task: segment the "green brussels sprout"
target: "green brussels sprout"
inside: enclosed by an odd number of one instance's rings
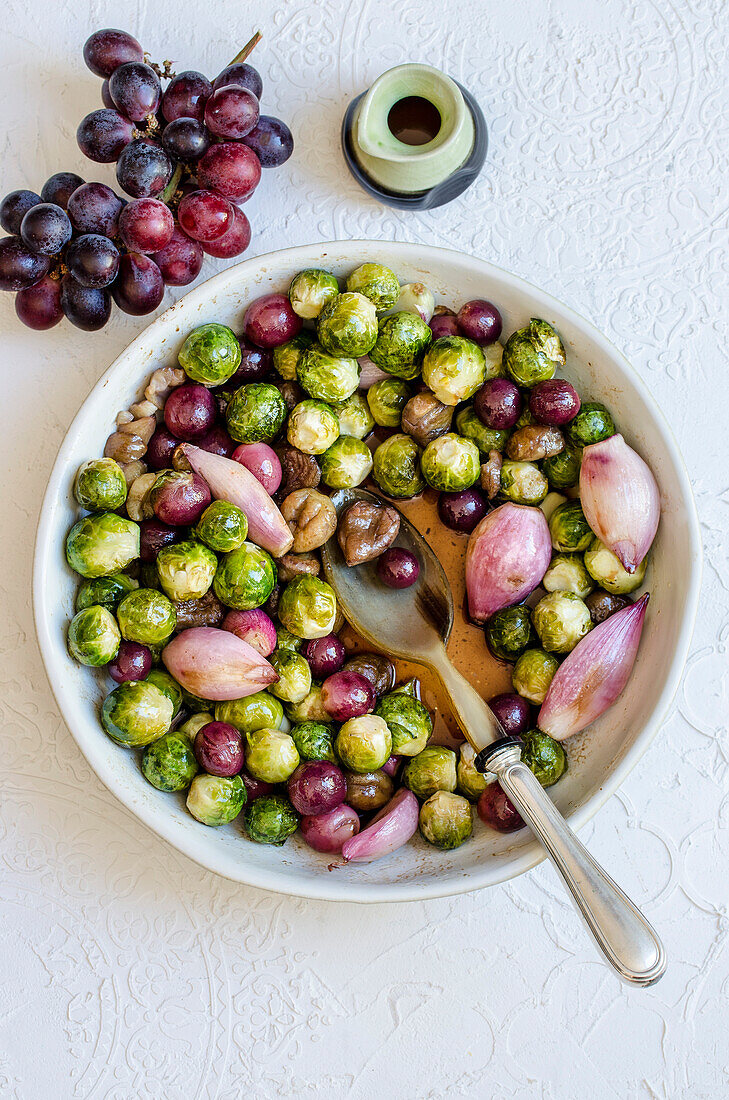
[[[391,436],[380,444],[375,450],[373,458],[373,477],[384,493],[394,498],[400,499],[413,497],[425,487],[425,480],[422,474],[420,460],[422,452],[420,448],[410,436],[400,433]]]
[[[407,384],[400,379],[392,378],[374,383],[367,391],[367,401],[372,417],[377,425],[390,428],[397,428],[401,425],[402,412],[405,405],[411,397],[411,391]]]
[[[394,307],[394,312],[404,312],[418,315],[426,324],[430,321],[434,313],[435,307],[435,298],[433,292],[421,282],[415,282],[400,286],[398,299]]]
[[[323,637],[333,630],[337,608],[335,592],[328,583],[315,576],[303,574],[295,577],[284,589],[279,600],[278,617],[284,627],[301,638],[308,640]]]
[[[468,488],[479,480],[481,464],[479,450],[475,443],[454,433],[449,432],[431,441],[426,447],[421,458],[421,467],[423,475],[430,486],[440,491],[457,492]]]
[[[488,782],[486,776],[475,768],[475,758],[476,754],[472,746],[466,741],[460,747],[457,765],[457,790],[471,801],[477,801],[482,792],[486,789]]]
[[[333,410],[337,416],[341,435],[356,438],[362,440],[374,429],[375,423],[366,396],[360,393],[354,393],[345,401],[336,405]]]
[[[345,292],[337,296],[322,309],[317,320],[317,335],[322,348],[332,356],[341,356],[356,359],[369,353],[377,339],[378,331],[376,312],[374,304],[362,294],[354,292]]]
[[[306,721],[294,725],[290,733],[302,761],[315,760],[323,760],[337,764],[338,760],[334,747],[334,738],[332,727],[321,722],[313,721]]]
[[[144,776],[152,786],[161,791],[172,792],[186,790],[200,770],[195,757],[191,737],[179,729],[167,733],[145,748],[142,755],[141,769]]]
[[[101,722],[106,733],[117,743],[130,747],[143,747],[154,741],[168,731],[173,718],[173,703],[158,687],[146,681],[127,681],[117,686],[104,700],[101,713]]]
[[[381,370],[405,380],[412,380],[420,374],[423,355],[432,342],[432,330],[420,317],[408,312],[399,312],[380,320],[377,340],[369,353],[371,359]]]
[[[321,465],[322,479],[326,485],[332,488],[352,488],[361,484],[369,475],[373,467],[372,453],[365,442],[350,436],[340,436],[327,450],[322,456]]]
[[[548,651],[562,654],[570,652],[593,626],[589,611],[583,600],[571,592],[554,591],[544,596],[534,608],[532,614],[533,623],[544,649]]]
[[[299,361],[304,351],[314,343],[314,335],[307,330],[303,330],[286,343],[273,348],[273,364],[274,368],[282,379],[288,381],[295,381],[297,377],[297,370]]]
[[[537,505],[546,497],[548,490],[548,481],[536,464],[526,461],[514,461],[506,459],[502,463],[500,479],[500,494],[516,504],[531,505]]]
[[[399,299],[400,287],[398,279],[390,269],[381,264],[373,262],[369,262],[361,265],[350,274],[346,281],[346,289],[350,292],[357,292],[363,295],[371,301],[378,312],[391,309]]]
[[[303,643],[303,639],[293,634],[284,628],[279,626],[277,629],[277,641],[276,648],[293,650],[297,652],[301,650]]]
[[[240,387],[233,395],[226,408],[226,418],[228,430],[233,439],[240,443],[269,442],[277,436],[283,426],[287,413],[287,407],[279,389],[275,386],[264,383],[250,383]]]
[[[246,540],[248,529],[248,523],[246,515],[239,507],[224,500],[215,500],[203,512],[194,531],[196,537],[217,553],[225,553],[241,548]]]
[[[558,591],[566,591],[571,592],[583,599],[593,590],[595,586],[586,568],[582,557],[578,554],[569,554],[559,553],[554,555],[542,581],[542,586],[547,592]]]
[[[579,448],[605,440],[615,434],[615,427],[611,414],[605,406],[598,402],[588,402],[582,404],[579,413],[565,426],[565,433],[568,441],[574,448]]]
[[[418,678],[412,677],[399,683],[391,690],[390,694],[400,695],[401,694],[409,696],[421,701],[421,685]]]
[[[280,794],[260,797],[249,803],[244,813],[244,825],[249,838],[258,843],[280,846],[295,832],[299,824],[299,816],[288,799]]]
[[[117,616],[123,639],[147,645],[162,643],[172,634],[176,624],[176,612],[170,600],[162,593],[154,589],[140,588],[130,593],[122,599],[117,608]]]
[[[243,546],[226,554],[220,559],[213,582],[213,590],[218,599],[227,606],[239,610],[248,610],[259,607],[266,602],[272,591],[276,582],[276,570],[272,559],[268,553],[251,542],[245,542]]]
[[[339,286],[335,277],[329,272],[319,269],[305,269],[297,274],[292,281],[289,290],[289,300],[295,313],[305,320],[315,320],[325,306],[339,295]]]
[[[137,580],[123,573],[117,573],[109,576],[90,579],[83,582],[76,593],[75,610],[79,611],[89,607],[97,605],[105,607],[108,611],[114,611],[122,598],[129,592],[139,587]]]
[[[114,459],[106,457],[85,462],[78,470],[74,484],[74,495],[80,506],[90,512],[116,511],[125,503],[127,496],[127,483],[120,465]]]
[[[567,760],[565,752],[561,744],[550,736],[538,730],[531,730],[521,735],[524,745],[521,751],[521,761],[532,771],[543,787],[549,787],[558,781],[565,772],[567,765]]]
[[[280,729],[284,721],[284,710],[281,702],[267,691],[261,691],[240,699],[216,703],[214,709],[215,720],[233,725],[244,735],[260,729]]]
[[[184,342],[178,356],[178,362],[190,379],[201,384],[212,387],[222,384],[234,375],[240,365],[241,359],[241,348],[236,336],[229,327],[218,323],[208,323],[197,328],[190,333]]]
[[[455,791],[457,781],[456,764],[456,755],[454,751],[442,746],[428,746],[409,761],[403,772],[403,782],[420,800],[426,800],[438,791]]]
[[[425,840],[441,850],[452,850],[460,846],[472,835],[473,827],[471,806],[467,799],[459,795],[443,790],[439,790],[428,798],[420,808],[419,821],[419,830]]]
[[[526,327],[513,333],[506,342],[503,354],[503,365],[508,376],[520,386],[531,387],[539,382],[552,379],[558,366],[564,366],[566,359],[563,345],[555,329],[547,322],[533,317]]]
[[[319,400],[305,400],[298,403],[290,413],[287,426],[287,439],[290,444],[307,454],[314,455],[321,455],[338,439],[340,432],[339,421],[331,406]]]
[[[336,752],[344,768],[350,771],[361,773],[376,771],[384,765],[392,753],[392,736],[389,728],[383,717],[373,714],[352,718],[342,724],[336,739],[335,746]]]
[[[553,678],[559,666],[558,660],[551,654],[540,648],[529,648],[520,655],[512,671],[512,684],[515,691],[524,698],[539,705],[543,702]]]
[[[426,707],[415,697],[402,691],[394,691],[383,696],[377,704],[374,713],[385,721],[391,734],[392,740],[391,752],[395,755],[414,756],[424,749],[431,735],[433,727],[431,716]]]
[[[509,436],[508,431],[489,428],[479,419],[472,406],[469,405],[460,410],[456,415],[456,427],[459,435],[473,442],[477,447],[482,459],[486,459],[492,449],[502,453]]]
[[[118,573],[140,556],[140,528],[136,523],[112,512],[104,512],[85,516],[72,526],[66,538],[66,557],[70,567],[85,578],[98,578]]]
[[[218,564],[216,554],[201,542],[193,540],[187,540],[161,548],[155,562],[162,591],[173,602],[200,598],[206,594],[212,584]]]
[[[178,715],[183,703],[183,689],[178,683],[166,670],[159,668],[153,668],[146,678],[145,682],[152,684],[162,691],[173,704],[173,719]]]
[[[590,545],[594,536],[585,517],[579,500],[569,500],[555,509],[549,519],[549,527],[552,543],[555,550],[566,553],[573,553],[585,551]]]
[[[481,347],[469,339],[458,336],[443,336],[434,341],[425,354],[422,365],[423,380],[443,404],[453,406],[470,398],[486,379],[486,362]]]
[[[121,637],[116,621],[109,610],[101,606],[91,606],[76,613],[69,625],[68,636],[68,648],[71,655],[80,663],[88,666],[99,667],[108,663],[116,657]]]
[[[270,685],[269,691],[282,701],[294,703],[302,701],[308,694],[311,688],[312,679],[309,664],[301,654],[289,649],[276,650],[267,658],[279,677],[278,681]]]
[[[240,775],[229,777],[218,777],[204,773],[194,776],[186,800],[187,809],[196,820],[208,826],[217,827],[230,823],[239,815],[247,800],[247,792]]]
[[[263,728],[246,733],[246,769],[253,777],[269,783],[281,783],[287,780],[299,764],[300,758],[294,742],[290,735],[279,730],[267,728]]]
[[[327,723],[331,721],[331,717],[324,708],[321,699],[321,684],[313,683],[310,691],[303,701],[298,703],[286,704],[285,709],[286,716],[290,722],[296,725],[307,722]]]
[[[194,742],[195,737],[199,730],[214,720],[212,712],[199,712],[194,714],[178,727],[178,732],[182,732],[186,735]]]
[[[298,362],[297,371],[298,381],[306,392],[314,399],[335,403],[347,400],[357,389],[359,384],[360,368],[356,358],[331,354],[315,343],[303,352]]]
[[[617,595],[622,595],[630,593],[638,589],[643,582],[647,566],[647,557],[641,562],[634,573],[628,573],[615,554],[595,536],[584,556],[584,564],[590,576],[598,584],[612,594]]]
[[[501,660],[514,662],[534,638],[529,608],[523,605],[518,605],[501,610],[492,615],[485,625],[485,634],[488,646],[492,653]]]
[[[557,490],[561,490],[574,487],[578,484],[581,462],[581,452],[567,445],[560,453],[550,456],[542,461],[541,467],[549,482],[550,488]]]

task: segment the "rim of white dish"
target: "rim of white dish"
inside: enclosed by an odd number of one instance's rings
[[[276,871],[235,864],[224,852],[203,860],[196,854],[195,845],[186,843],[169,816],[142,806],[131,806],[116,790],[118,779],[109,760],[107,739],[102,736],[88,738],[74,728],[74,696],[51,672],[54,658],[66,650],[63,641],[51,634],[46,606],[45,576],[53,567],[48,558],[51,547],[48,536],[54,502],[59,498],[68,470],[66,453],[70,450],[75,428],[88,401],[103,388],[136,344],[146,341],[168,321],[181,304],[206,299],[226,284],[245,280],[246,272],[266,263],[269,258],[286,254],[293,270],[298,270],[297,257],[310,255],[312,248],[382,247],[382,241],[367,239],[329,241],[280,249],[245,260],[208,279],[177,301],[132,340],[87,394],[60,445],[45,492],[36,532],[32,593],[36,631],[49,684],[68,729],[97,776],[117,799],[158,835],[201,866],[233,881],[284,894],[320,900],[369,903],[414,901],[455,895],[508,881],[535,867],[547,857],[537,841],[509,864],[493,870],[485,860],[483,872],[472,873],[461,887],[452,877],[441,884],[432,881],[377,885],[348,883],[344,897],[340,886],[324,873],[320,880],[298,889]],[[686,606],[663,690],[639,740],[631,746],[602,785],[585,804],[567,816],[571,827],[577,831],[586,824],[623,782],[652,743],[676,693],[687,658],[697,612],[702,572],[702,549],[698,516],[688,473],[672,429],[642,379],[621,352],[594,324],[552,295],[499,266],[456,250],[395,241],[390,243],[417,264],[423,262],[425,252],[431,251],[474,266],[518,290],[526,290],[559,310],[578,328],[582,327],[608,356],[616,360],[649,406],[671,452],[685,503],[690,547],[694,566],[687,585]]]

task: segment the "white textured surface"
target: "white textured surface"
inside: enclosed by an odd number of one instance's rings
[[[142,325],[119,315],[101,335],[85,335],[65,328],[34,336],[16,323],[9,295],[0,301],[4,378],[1,689],[3,756],[0,803],[0,1096],[34,1100],[49,1097],[177,1098],[230,1096],[425,1097],[718,1099],[729,1091],[727,1042],[729,803],[726,796],[729,614],[726,435],[729,105],[725,78],[729,18],[720,0],[608,0],[404,5],[295,1],[259,7],[266,109],[291,121],[299,147],[285,169],[268,175],[249,205],[256,251],[339,236],[388,237],[461,247],[525,275],[592,318],[632,359],[671,418],[695,483],[706,548],[703,604],[684,683],[664,730],[622,789],[585,831],[584,838],[661,930],[671,958],[667,977],[651,991],[625,991],[597,960],[547,866],[506,887],[431,903],[362,908],[296,901],[234,886],[202,871],[149,834],[94,778],[57,715],[35,645],[29,602],[31,546],[39,500],[59,441],[88,388]],[[40,184],[62,167],[111,181],[110,170],[84,162],[72,138],[78,120],[98,103],[99,83],[84,69],[79,50],[89,30],[109,23],[134,29],[151,54],[214,73],[252,32],[244,6],[225,0],[202,11],[192,0],[80,5],[9,2],[0,47],[0,100],[3,104],[2,190]],[[418,59],[439,65],[477,93],[491,126],[491,148],[482,180],[452,206],[418,217],[381,209],[352,183],[338,153],[338,125],[345,101],[389,64]]]

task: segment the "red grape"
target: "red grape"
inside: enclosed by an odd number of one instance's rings
[[[254,151],[258,157],[262,168],[275,168],[285,163],[293,153],[294,144],[293,137],[289,128],[283,121],[272,116],[261,115],[257,124],[243,139],[244,143]]]
[[[116,109],[109,90],[109,79],[104,79],[101,89],[101,98],[104,106],[111,109]]]
[[[222,237],[234,223],[234,209],[231,203],[212,191],[198,190],[182,198],[178,208],[178,218],[180,226],[191,238],[203,242],[215,241]]]
[[[491,302],[481,299],[475,299],[465,303],[461,308],[457,316],[458,327],[462,335],[482,345],[491,344],[499,338],[502,330],[502,319],[499,310]]]
[[[433,341],[444,336],[460,335],[460,331],[458,327],[456,315],[450,312],[434,315],[431,319],[429,323],[433,336]]]
[[[573,386],[567,381],[557,378],[536,383],[529,394],[529,408],[537,421],[544,424],[558,427],[567,423],[575,417],[581,408],[581,400]]]
[[[187,285],[195,279],[199,273],[203,262],[203,251],[201,245],[190,238],[175,224],[171,240],[163,249],[154,253],[152,257],[159,267],[164,280],[168,285],[181,286]]]
[[[376,697],[371,684],[365,677],[357,672],[341,671],[331,675],[323,682],[321,692],[321,702],[323,707],[331,717],[340,722],[344,722],[353,717],[360,717],[371,712],[374,708]]]
[[[510,832],[521,828],[524,824],[523,820],[497,781],[489,784],[479,797],[477,804],[478,815],[485,824],[501,832]]]
[[[251,237],[251,228],[248,218],[238,207],[233,206],[234,218],[232,225],[223,236],[212,242],[204,242],[203,247],[205,252],[213,257],[224,259],[231,258],[241,254],[246,250],[250,243]]]
[[[420,566],[416,556],[401,547],[391,547],[383,552],[380,556],[377,563],[377,570],[378,576],[383,583],[394,589],[400,589],[410,587],[417,581],[420,570]]]
[[[36,330],[45,330],[51,328],[61,320],[63,316],[60,298],[60,281],[46,276],[33,286],[18,292],[15,298],[15,308],[18,318],[27,326]]]
[[[121,640],[117,655],[114,660],[107,665],[107,670],[112,679],[117,683],[142,680],[148,676],[152,666],[152,653],[147,646],[131,641]]]
[[[98,233],[111,238],[117,235],[119,217],[123,204],[121,199],[107,186],[101,183],[91,182],[82,185],[73,192],[68,202],[68,215],[74,228],[80,233]]]
[[[488,700],[489,706],[503,727],[506,735],[515,736],[523,733],[531,728],[531,708],[527,700],[513,692],[506,692],[497,695]]]
[[[514,427],[522,411],[523,401],[518,387],[508,379],[499,377],[487,380],[474,396],[473,408],[478,417],[488,428],[506,430]]]
[[[241,350],[241,362],[237,372],[227,381],[226,388],[233,390],[249,382],[258,382],[264,380],[266,376],[272,369],[273,359],[271,350],[258,347],[249,342],[245,337],[238,337]]]
[[[119,272],[120,259],[118,250],[110,239],[99,234],[85,234],[74,239],[66,251],[64,259],[69,271],[79,283],[86,287],[103,288],[111,283]]]
[[[145,457],[146,464],[153,470],[160,470],[168,468],[172,465],[172,455],[181,441],[170,432],[165,425],[159,425],[154,432],[150,440]]]
[[[178,541],[182,535],[179,529],[163,523],[156,519],[145,519],[140,522],[140,560],[147,563],[156,561],[157,556],[161,549]]]
[[[303,324],[302,320],[293,310],[287,295],[278,293],[270,293],[257,298],[249,305],[244,317],[244,329],[247,339],[263,348],[272,348],[287,342],[300,332]]]
[[[279,458],[274,449],[264,442],[253,442],[236,447],[231,457],[251,472],[261,484],[269,495],[273,495],[279,487],[282,479],[282,466]]]
[[[110,163],[116,161],[132,139],[133,133],[133,124],[116,110],[109,108],[100,108],[86,115],[79,124],[76,132],[77,142],[82,153],[89,159],[99,163]]]
[[[22,189],[11,192],[5,196],[0,204],[0,225],[7,232],[11,234],[19,234],[22,221],[25,214],[33,207],[43,201],[40,196],[29,190]]]
[[[489,510],[488,503],[480,491],[474,487],[456,492],[442,492],[438,499],[438,512],[441,522],[450,529],[455,531],[469,533],[473,530]]]
[[[51,266],[51,259],[46,256],[30,251],[19,236],[10,236],[0,239],[0,290],[13,291],[20,291],[35,285],[48,274]]]
[[[219,137],[237,140],[246,136],[258,124],[259,114],[259,103],[255,95],[247,89],[238,85],[228,85],[215,90],[206,103],[204,117],[205,124],[210,132]]]
[[[211,453],[226,457],[231,457],[236,448],[236,443],[232,439],[223,425],[219,424],[214,424],[206,433],[195,440],[196,446]]]
[[[85,182],[80,176],[71,172],[58,172],[53,175],[44,183],[41,193],[42,202],[54,203],[66,210],[72,193]]]
[[[181,440],[190,441],[204,434],[212,427],[217,411],[215,400],[209,389],[202,385],[194,383],[186,383],[172,390],[167,400],[164,409],[165,424],[171,433]]]
[[[260,181],[261,169],[260,162],[251,149],[241,143],[229,142],[222,142],[211,147],[200,160],[198,168],[198,182],[201,188],[212,190],[234,203],[243,202],[250,197]]]
[[[150,66],[140,61],[134,61],[117,66],[109,78],[109,90],[111,97],[120,113],[126,118],[134,122],[140,122],[150,115],[155,113],[159,105],[161,97],[161,86],[159,78]]]
[[[211,137],[203,123],[194,118],[181,117],[169,123],[165,128],[162,135],[162,143],[167,152],[175,159],[185,161],[194,161],[200,159],[211,145]]]
[[[119,217],[119,232],[123,242],[129,250],[144,253],[154,253],[165,247],[171,240],[175,226],[173,214],[166,204],[153,198],[140,198],[129,202],[123,209]]]
[[[226,777],[237,775],[241,771],[244,761],[244,751],[242,735],[235,726],[221,721],[213,721],[202,727],[196,734],[193,747],[196,759],[201,767],[210,775]]]
[[[61,282],[61,305],[66,318],[77,327],[87,331],[95,331],[101,329],[108,321],[111,310],[111,298],[107,290],[83,287],[71,274],[65,274]]]
[[[180,118],[192,118],[202,123],[206,101],[212,93],[212,86],[210,82],[202,73],[195,71],[183,71],[172,79],[162,98],[162,114],[167,121],[171,122]]]
[[[260,100],[263,86],[261,76],[254,67],[244,62],[237,62],[225,67],[212,83],[212,88],[216,90],[229,85],[238,85],[249,90]]]
[[[269,795],[275,792],[275,786],[271,784],[248,775],[244,770],[240,774],[246,790],[248,804],[249,803],[260,797]]]
[[[118,307],[127,314],[138,316],[152,312],[160,303],[164,294],[164,282],[160,269],[153,259],[143,254],[131,252],[122,256],[118,276],[112,288],[112,295]]]
[[[61,207],[51,203],[41,203],[28,210],[21,223],[21,236],[26,246],[32,251],[49,256],[57,255],[70,239],[72,234],[72,225],[67,213]]]
[[[344,843],[359,832],[360,824],[359,817],[355,810],[343,802],[328,813],[302,817],[300,823],[301,834],[306,844],[315,851],[331,854],[340,853]]]
[[[165,479],[162,485],[153,487],[151,492],[152,502],[155,514],[163,523],[175,526],[194,524],[211,501],[211,494],[207,483],[195,472],[170,472],[164,475]]]
[[[347,788],[343,773],[339,767],[325,760],[310,760],[299,765],[289,779],[287,784],[289,799],[296,810],[303,815],[313,816],[329,812],[344,802]]]
[[[247,610],[232,610],[227,613],[221,625],[222,629],[229,631],[250,645],[263,657],[267,657],[275,650],[277,643],[277,636],[276,629],[272,620],[261,608]]]
[[[143,138],[131,141],[122,152],[117,162],[116,177],[122,189],[135,198],[157,196],[165,187],[169,181],[173,171],[173,163],[167,153],[160,147]]]
[[[310,666],[312,674],[316,679],[323,679],[340,671],[344,663],[346,654],[345,647],[336,634],[332,633],[323,637],[306,642],[302,652]]]
[[[125,31],[108,28],[96,31],[87,40],[83,48],[84,61],[90,70],[98,76],[107,77],[120,65],[130,62],[143,60],[143,50],[138,41]]]

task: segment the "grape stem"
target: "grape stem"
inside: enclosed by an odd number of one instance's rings
[[[244,62],[263,37],[262,36],[261,32],[257,31],[249,41],[238,53],[229,64],[230,65]]]
[[[178,188],[183,171],[183,167],[182,163],[178,162],[168,183],[158,197],[160,201],[168,203]]]

